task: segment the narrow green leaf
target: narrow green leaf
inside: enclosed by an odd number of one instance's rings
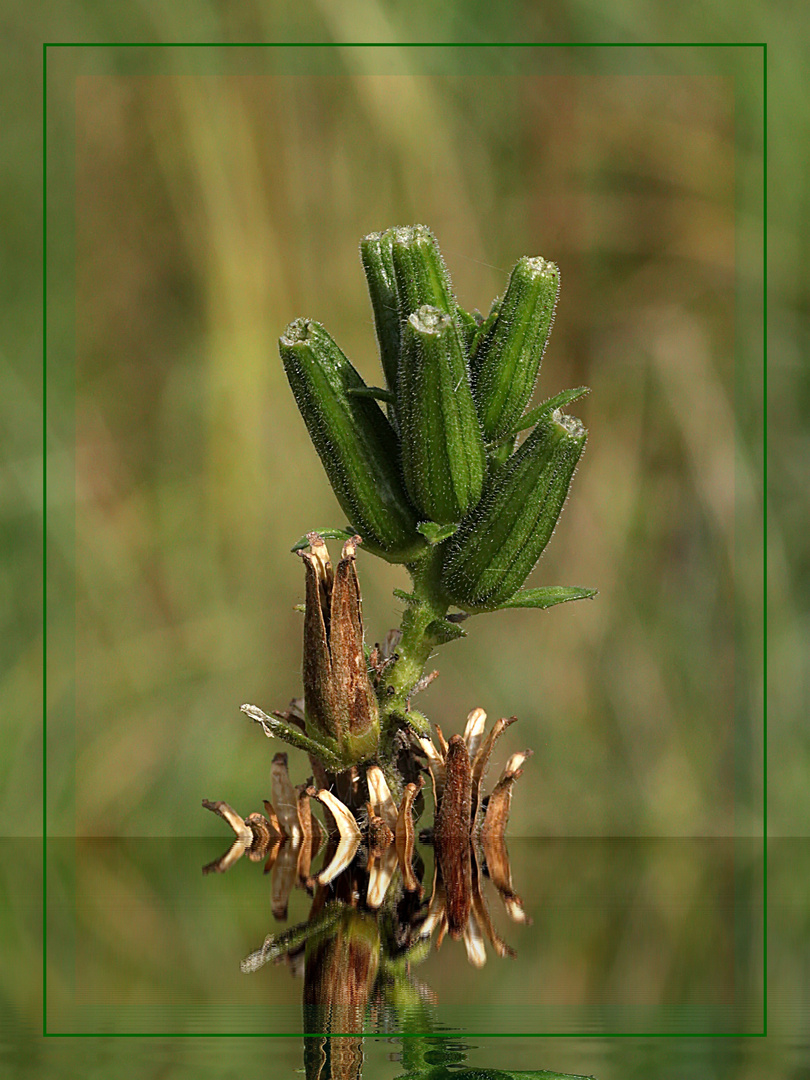
[[[327,528],[323,529],[319,528],[311,531],[316,533],[325,540],[339,540],[344,541],[352,538],[356,534],[348,529]],[[307,534],[299,539],[296,543],[290,550],[294,553],[298,551],[306,549],[310,544]]]
[[[458,324],[462,337],[466,355],[470,354],[475,338],[481,328],[482,318],[479,311],[468,312],[458,306],[457,311]]]
[[[432,545],[437,545],[451,536],[457,531],[459,525],[455,524],[441,525],[435,522],[428,521],[418,523],[417,529],[428,541]]]
[[[536,608],[543,609],[574,600],[592,598],[597,594],[597,590],[577,587],[547,586],[518,591],[516,595],[509,600],[499,605],[499,609],[512,608]]]
[[[437,644],[445,644],[466,636],[466,631],[462,629],[459,625],[448,622],[444,619],[432,621],[426,629],[425,634]]]
[[[394,393],[383,388],[371,386],[365,386],[363,387],[353,387],[346,390],[347,394],[351,396],[372,398],[372,399],[389,403],[394,403],[396,399]]]
[[[576,388],[563,391],[547,400],[523,415],[511,430],[509,435],[516,435],[527,428],[532,427],[544,416],[558,409],[562,409],[577,399],[590,393],[590,388],[586,386]]]

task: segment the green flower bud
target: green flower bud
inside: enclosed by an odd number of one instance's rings
[[[306,596],[304,626],[304,661],[303,672],[306,727],[309,737],[323,742],[347,767],[375,755],[379,740],[379,715],[377,699],[369,677],[364,651],[361,599],[355,564],[355,547],[359,536],[346,542],[335,574],[321,536],[313,533],[308,536],[310,551],[299,551],[306,568]]]
[[[546,343],[551,330],[559,287],[559,272],[555,264],[536,258],[522,257],[513,269],[506,292],[497,310],[497,315],[484,329],[477,341],[471,363],[473,390],[486,441],[490,442],[507,435],[519,419],[533,393]]]
[[[383,233],[371,233],[361,241],[360,252],[373,310],[381,363],[389,389],[396,391],[400,344],[400,318],[392,252],[393,229]]]
[[[489,476],[480,502],[461,524],[459,530],[448,542],[442,573],[442,584],[453,603],[468,610],[494,610],[514,597],[532,570],[550,538],[563,507],[574,472],[585,445],[587,432],[579,420],[557,412],[543,419],[507,463]]]
[[[397,396],[403,470],[407,489],[413,503],[424,516],[434,522],[445,524],[459,521],[478,500],[481,494],[486,467],[483,441],[469,383],[467,366],[458,328],[452,317],[435,307],[422,306],[410,316],[404,326]]]
[[[399,309],[400,324],[404,323],[412,313],[424,305],[430,305],[449,315],[456,316],[457,308],[448,273],[435,238],[429,229],[421,225],[390,229],[384,236],[391,235],[391,252],[395,276]]]
[[[367,389],[360,376],[321,324],[300,318],[289,325],[279,342],[281,358],[299,408],[339,503],[368,548],[391,562],[409,562],[428,546],[416,529],[418,516],[409,502],[400,477],[398,444],[396,434],[374,398],[350,391]]]

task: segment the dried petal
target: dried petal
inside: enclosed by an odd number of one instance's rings
[[[368,768],[366,775],[368,786],[371,806],[374,813],[382,818],[391,830],[396,830],[398,811],[384,775],[379,766],[374,765]]]
[[[205,799],[202,802],[203,807],[215,813],[228,823],[240,841],[248,847],[253,843],[254,835],[253,831],[243,818],[228,804],[223,801],[212,801]]]
[[[493,924],[481,887],[481,879],[477,859],[473,859],[472,871],[472,909],[473,915],[479,926],[485,932],[499,957],[515,957],[515,952],[498,934]]]
[[[327,867],[317,876],[316,881],[322,885],[328,884],[350,865],[359,847],[361,835],[355,819],[346,806],[325,789],[317,791],[311,787],[307,792],[312,797],[318,798],[331,811],[338,828],[340,839],[334,857]]]
[[[368,869],[369,877],[366,898],[366,904],[370,909],[375,910],[381,906],[384,900],[398,864],[396,848],[389,844],[380,857],[370,860]]]
[[[443,760],[446,760],[448,749],[448,743],[444,736],[440,726],[437,722],[435,726],[439,752]]]
[[[271,885],[271,909],[274,916],[279,921],[287,920],[289,897],[298,879],[297,858],[297,847],[289,843],[283,843],[279,848],[272,870]]]
[[[490,796],[481,831],[482,843],[489,837],[496,841],[505,836],[506,829],[508,822],[513,786],[515,782],[522,774],[522,766],[533,751],[528,750],[520,753],[513,754],[508,761],[501,778]]]
[[[509,917],[516,922],[530,924],[531,922],[524,909],[521,898],[515,893],[512,884],[510,861],[503,832],[491,829],[482,833],[481,840],[489,878],[497,890]]]
[[[259,861],[263,859],[276,835],[269,822],[262,814],[255,812],[246,817],[246,822],[252,829],[254,837],[249,854],[250,861]]]
[[[482,740],[486,722],[486,714],[484,710],[480,708],[475,708],[468,714],[464,735],[464,739],[467,745],[470,760],[474,761]]]
[[[224,855],[203,867],[202,872],[204,876],[213,873],[224,873],[241,858],[247,849],[247,845],[241,839],[236,839],[228,850]]]
[[[403,876],[403,881],[406,891],[413,892],[420,888],[420,884],[415,875],[412,866],[412,861],[415,839],[412,808],[415,797],[423,785],[423,781],[420,776],[420,784],[409,783],[405,789],[396,824],[396,849]]]
[[[307,784],[296,786],[297,798],[297,812],[301,839],[298,851],[297,870],[299,880],[308,881],[310,874],[310,867],[313,854],[312,842],[313,836],[313,822]]]
[[[471,812],[473,821],[481,804],[481,786],[484,774],[496,742],[507,728],[517,720],[515,716],[507,718],[500,718],[496,723],[486,739],[477,752],[472,765],[472,803]]]
[[[334,582],[334,574],[328,550],[322,537],[317,532],[309,532],[307,536],[311,554],[314,558],[316,572],[320,588],[321,605],[325,618],[328,622],[330,604],[329,600]]]
[[[280,836],[284,835],[276,812],[272,804],[269,800],[263,800],[263,803],[271,829]]]
[[[486,952],[482,933],[475,916],[472,912],[464,927],[462,935],[469,962],[479,968],[484,966],[486,962]]]
[[[444,759],[439,752],[429,737],[417,737],[418,742],[427,757],[429,771],[432,779],[434,802],[434,809],[438,807],[442,797],[444,789],[446,773]]]
[[[298,816],[298,800],[296,791],[290,780],[288,770],[288,755],[284,753],[279,753],[274,756],[271,769],[271,788],[273,802],[282,831],[295,846],[300,842],[301,832]]]

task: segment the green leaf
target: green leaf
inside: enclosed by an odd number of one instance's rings
[[[536,608],[543,609],[573,600],[593,598],[597,593],[597,589],[588,589],[577,587],[547,586],[518,591],[516,595],[509,600],[499,605],[499,609],[514,608]]]
[[[578,388],[566,390],[548,399],[522,416],[509,433],[514,436],[521,431],[531,427],[544,416],[558,409],[562,408],[581,397],[590,393],[590,387],[582,386]]]
[[[437,545],[451,536],[457,531],[459,525],[455,524],[441,525],[435,522],[428,521],[418,523],[417,529],[428,541],[432,545]]]
[[[318,534],[325,540],[340,540],[344,541],[350,539],[357,534],[347,529],[328,528],[322,529],[318,528],[310,531]],[[295,545],[290,549],[293,553],[306,549],[310,544],[307,534],[297,541]]]
[[[480,312],[468,312],[459,307],[457,311],[458,322],[466,352],[469,356],[475,338],[479,331],[481,324]]]
[[[396,400],[393,392],[379,387],[369,386],[351,388],[346,391],[349,396],[364,397],[393,404]]]
[[[435,620],[428,625],[425,631],[425,636],[431,639],[438,645],[445,644],[466,636],[466,632],[459,625],[447,622],[444,618],[440,620]]]
[[[397,588],[393,590],[393,595],[397,598],[409,604],[412,604],[418,602],[418,598],[413,594],[409,593]]]

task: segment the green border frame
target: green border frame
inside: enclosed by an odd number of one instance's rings
[[[582,1031],[502,1032],[457,1032],[464,1039],[510,1038],[519,1039],[757,1039],[768,1038],[768,521],[764,502],[768,486],[768,42],[762,41],[302,41],[42,41],[42,551],[42,1038],[113,1039],[240,1039],[338,1038],[342,1036],[265,1031],[48,1031],[48,636],[48,428],[45,423],[48,406],[48,49],[88,49],[404,49],[699,49],[760,49],[762,57],[762,453],[761,501],[762,523],[762,1031]],[[409,1032],[377,1034],[369,1031],[363,1039],[440,1038],[440,1032],[422,1036]]]

